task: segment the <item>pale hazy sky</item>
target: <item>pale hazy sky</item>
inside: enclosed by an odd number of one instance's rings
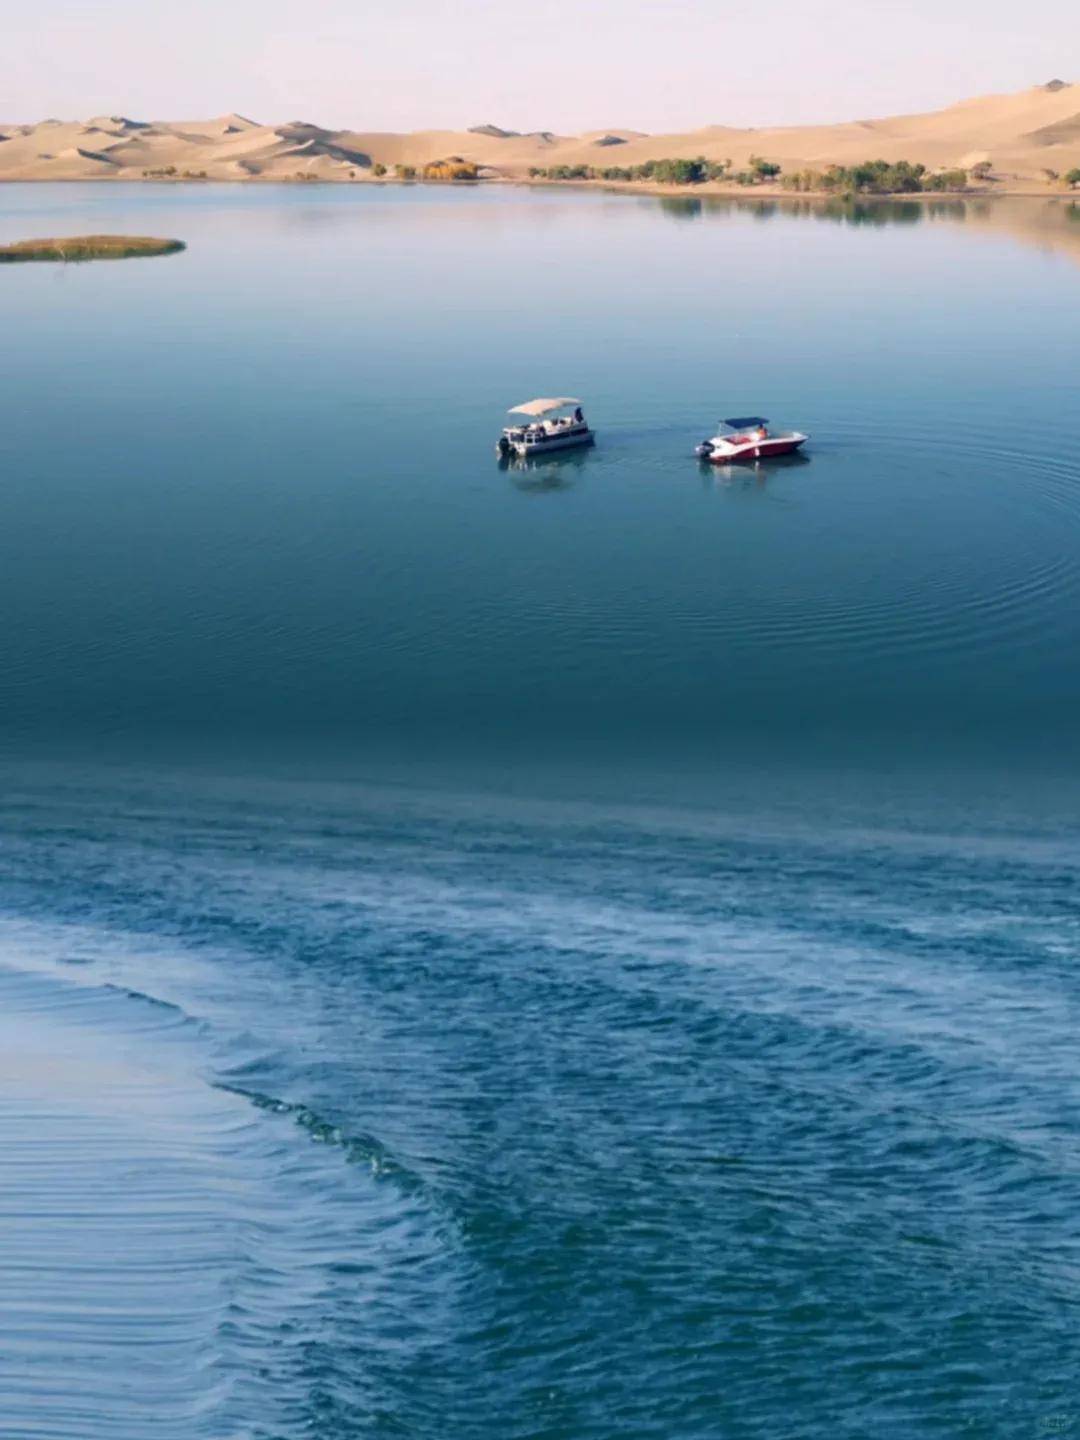
[[[490,121],[515,129],[549,128],[569,132],[620,124],[658,132],[722,122],[743,125],[826,121],[932,108],[977,94],[1017,89],[1056,78],[1080,81],[1080,0],[648,0],[278,0],[0,0],[0,122],[83,117],[105,112],[160,119],[209,117],[235,109],[263,122],[301,118],[354,129],[455,128]]]

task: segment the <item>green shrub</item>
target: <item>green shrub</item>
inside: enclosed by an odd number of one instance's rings
[[[456,155],[446,159],[426,164],[423,169],[424,180],[443,181],[477,180],[478,168],[476,164],[464,160]]]
[[[612,182],[642,181],[676,185],[695,185],[709,181],[733,179],[742,184],[754,184],[777,176],[782,172],[779,165],[754,157],[752,169],[733,176],[731,172],[732,161],[711,162],[702,156],[692,158],[676,157],[649,160],[633,166],[608,166],[600,168],[583,165],[557,165],[546,168],[531,165],[528,170],[529,179],[545,178],[553,180],[600,180]]]
[[[966,189],[968,176],[966,171],[961,169],[954,169],[930,175],[923,180],[922,188],[927,191],[959,191]]]
[[[784,188],[800,192],[813,192],[828,188],[824,183],[825,179],[821,171],[808,168],[801,171],[789,172],[784,175],[782,182]]]
[[[754,175],[763,180],[774,178],[781,174],[781,167],[777,164],[765,160],[760,157],[751,155],[748,163]]]
[[[852,166],[831,165],[822,172],[811,168],[787,173],[782,182],[785,188],[799,192],[823,191],[849,197],[878,194],[883,195],[928,192],[962,191],[967,188],[968,172],[958,168],[932,174],[927,173],[925,165],[902,161],[891,163],[879,160],[865,162]]]
[[[903,160],[889,163],[883,160],[863,161],[851,167],[832,165],[826,170],[822,178],[823,187],[827,190],[849,192],[856,194],[888,194],[917,193],[922,191],[961,188],[966,184],[966,171],[954,170],[930,177],[924,165]]]

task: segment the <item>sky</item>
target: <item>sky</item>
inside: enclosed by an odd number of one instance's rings
[[[263,123],[300,119],[359,131],[465,127],[490,122],[518,130],[549,129],[569,133],[621,125],[659,133],[714,124],[758,125],[829,122],[938,108],[975,95],[1020,89],[1056,78],[1080,81],[1080,4],[1075,0],[726,0],[297,0],[0,0],[0,123],[120,113],[142,119],[208,118],[235,110]]]

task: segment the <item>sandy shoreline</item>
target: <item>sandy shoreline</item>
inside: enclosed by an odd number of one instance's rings
[[[464,182],[427,181],[389,176],[350,181],[330,176],[319,176],[303,181],[275,175],[252,176],[244,180],[233,178],[139,178],[127,175],[92,177],[7,177],[0,175],[0,186],[51,184],[81,184],[92,178],[95,183],[130,184],[178,188],[230,185],[252,185],[288,187],[316,187],[349,185],[358,187],[507,188],[516,188],[603,192],[631,196],[731,199],[746,202],[760,200],[857,202],[862,203],[901,201],[939,203],[960,200],[1030,199],[1074,201],[1080,203],[1080,186],[1067,188],[1049,183],[1041,188],[1033,183],[983,185],[948,191],[857,193],[822,190],[795,191],[778,185],[741,186],[710,182],[683,185],[643,181],[565,180],[511,176]]]

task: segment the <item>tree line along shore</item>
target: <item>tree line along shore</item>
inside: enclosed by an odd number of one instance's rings
[[[375,162],[347,170],[347,179],[430,183],[502,181],[567,182],[662,185],[689,187],[710,184],[750,188],[765,186],[803,194],[889,196],[925,193],[961,193],[973,187],[991,194],[1001,177],[994,174],[990,161],[980,161],[969,168],[933,169],[919,162],[868,160],[849,165],[831,164],[822,168],[807,167],[785,171],[778,163],[753,155],[741,169],[730,160],[714,161],[703,157],[654,159],[630,166],[595,166],[583,164],[530,165],[524,172],[501,171],[455,155],[418,165]],[[143,169],[143,179],[174,181],[207,181],[215,178],[205,170],[195,171],[169,166]],[[1063,190],[1080,189],[1080,166],[1062,173],[1046,167],[1042,180]],[[299,170],[273,177],[282,182],[325,183],[326,177],[310,171]]]
[[[523,176],[505,175],[456,155],[420,166],[374,163],[369,174],[376,180],[476,182],[484,180],[526,178],[533,181],[668,185],[690,187],[709,183],[743,187],[768,186],[805,194],[850,195],[894,195],[962,192],[974,186],[991,191],[996,179],[990,161],[981,161],[968,168],[931,169],[920,162],[868,160],[849,165],[832,164],[821,168],[808,167],[786,171],[777,163],[752,154],[741,169],[730,160],[714,161],[702,157],[653,159],[632,166],[571,164],[529,167]],[[1062,174],[1047,167],[1042,173],[1046,182],[1067,189],[1080,188],[1080,166]],[[298,172],[296,179],[315,178]]]
[[[752,155],[746,168],[736,169],[730,161],[712,162],[702,157],[651,160],[635,166],[612,166],[560,165],[549,167],[529,167],[528,178],[535,180],[568,181],[643,182],[689,186],[715,182],[747,187],[769,184],[799,193],[887,195],[965,191],[972,183],[988,187],[994,179],[990,162],[980,162],[969,169],[957,168],[933,171],[919,162],[870,160],[848,166],[833,164],[822,169],[806,168],[784,172],[779,164]],[[1043,171],[1046,179],[1070,189],[1080,186],[1080,167],[1061,174],[1052,170]]]
[[[920,162],[869,160],[846,166],[837,164],[784,171],[780,164],[752,155],[744,168],[736,168],[731,160],[711,161],[705,158],[661,158],[630,166],[553,165],[548,167],[529,166],[524,173],[502,172],[456,156],[419,165],[374,163],[348,170],[347,179],[436,183],[453,182],[515,181],[666,185],[685,187],[714,184],[749,188],[765,186],[803,194],[879,196],[963,192],[973,187],[992,194],[998,181],[989,162],[979,162],[969,168],[931,169]],[[143,169],[142,179],[179,182],[214,180],[210,173],[168,166]],[[1043,169],[1043,181],[1066,191],[1080,189],[1080,166],[1062,173],[1049,168]],[[327,177],[307,170],[275,176],[282,183],[327,183]]]

